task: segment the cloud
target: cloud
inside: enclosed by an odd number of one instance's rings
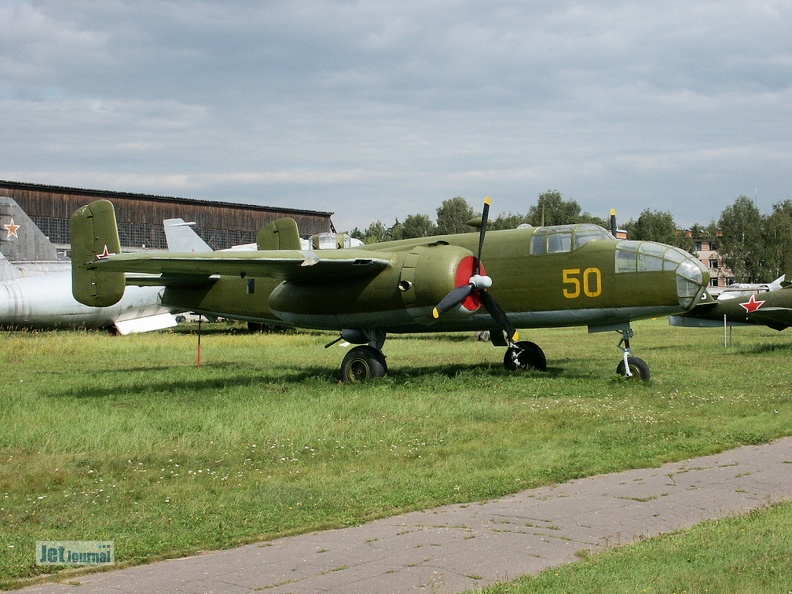
[[[0,132],[12,147],[0,176],[28,181],[268,204],[335,212],[339,227],[365,226],[378,219],[388,222],[419,212],[432,215],[443,200],[462,194],[473,204],[490,193],[496,211],[525,212],[541,192],[555,188],[596,215],[615,207],[628,219],[646,208],[670,210],[681,225],[714,218],[737,196],[759,188],[769,204],[788,197],[792,74],[792,6],[787,2],[569,2],[377,1],[205,2],[113,1],[101,2],[0,1],[0,24],[7,33],[0,41]]]

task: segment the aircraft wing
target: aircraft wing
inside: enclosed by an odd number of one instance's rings
[[[86,264],[85,269],[132,273],[160,274],[158,285],[198,282],[216,275],[229,275],[245,277],[265,277],[287,281],[306,281],[339,280],[369,276],[373,276],[391,264],[390,260],[383,257],[384,253],[355,250],[329,250],[322,254],[312,251],[286,250],[271,250],[267,251],[250,251],[187,253],[154,252],[150,253],[130,253],[107,256]]]
[[[792,308],[786,307],[767,307],[749,314],[751,322],[763,324],[773,329],[782,330],[792,325]]]

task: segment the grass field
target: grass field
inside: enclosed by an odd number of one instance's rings
[[[785,503],[736,518],[732,517],[704,523],[686,531],[663,535],[632,546],[611,550],[580,562],[549,570],[536,577],[526,577],[507,584],[500,584],[481,590],[479,594],[554,594],[571,593],[604,594],[667,593],[686,594],[708,593],[783,594],[792,591],[792,562],[789,555],[792,543],[789,527],[792,523],[792,504]]]
[[[614,372],[620,356],[617,333],[588,335],[584,329],[529,331],[525,337],[540,344],[547,353],[549,372],[514,374],[502,368],[503,351],[464,335],[392,337],[385,344],[390,376],[367,385],[338,384],[342,347],[323,348],[333,334],[247,335],[234,326],[212,325],[203,337],[203,366],[195,369],[196,337],[187,327],[171,332],[122,337],[86,332],[0,333],[0,367],[4,383],[0,403],[0,588],[14,587],[48,570],[33,563],[35,540],[114,540],[119,564],[134,564],[311,530],[357,524],[377,517],[454,502],[474,501],[581,476],[654,465],[792,434],[792,338],[765,328],[735,329],[732,346],[723,347],[723,330],[670,328],[665,319],[635,323],[634,351],[652,366],[653,380],[647,384],[619,379]]]

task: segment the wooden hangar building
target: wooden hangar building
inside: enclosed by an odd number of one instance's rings
[[[282,217],[294,218],[303,237],[334,231],[331,219],[333,213],[181,198],[54,186],[0,180],[0,196],[12,198],[52,242],[63,250],[70,246],[70,216],[79,208],[96,200],[106,199],[114,204],[122,248],[128,249],[167,249],[163,227],[163,219],[181,218],[197,224],[193,228],[214,250],[225,249],[235,245],[254,243],[259,229],[269,222]]]

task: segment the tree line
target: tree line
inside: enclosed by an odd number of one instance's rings
[[[769,282],[784,273],[789,250],[792,246],[792,199],[774,204],[771,214],[762,214],[752,199],[740,196],[722,212],[718,220],[705,225],[696,223],[689,229],[679,229],[670,212],[645,209],[636,220],[631,219],[621,226],[627,232],[629,239],[655,241],[677,246],[695,255],[696,242],[706,241],[719,253],[725,264],[733,273],[737,282]],[[481,214],[475,211],[464,197],[458,196],[444,201],[436,210],[437,217],[434,221],[426,214],[412,214],[388,227],[379,220],[363,230],[355,227],[349,235],[367,243],[458,233],[471,232],[468,222]],[[578,201],[565,199],[554,189],[539,195],[537,202],[524,214],[506,213],[489,220],[488,228],[492,230],[517,228],[521,223],[534,226],[584,223],[593,223],[608,228],[609,222],[582,210]]]

